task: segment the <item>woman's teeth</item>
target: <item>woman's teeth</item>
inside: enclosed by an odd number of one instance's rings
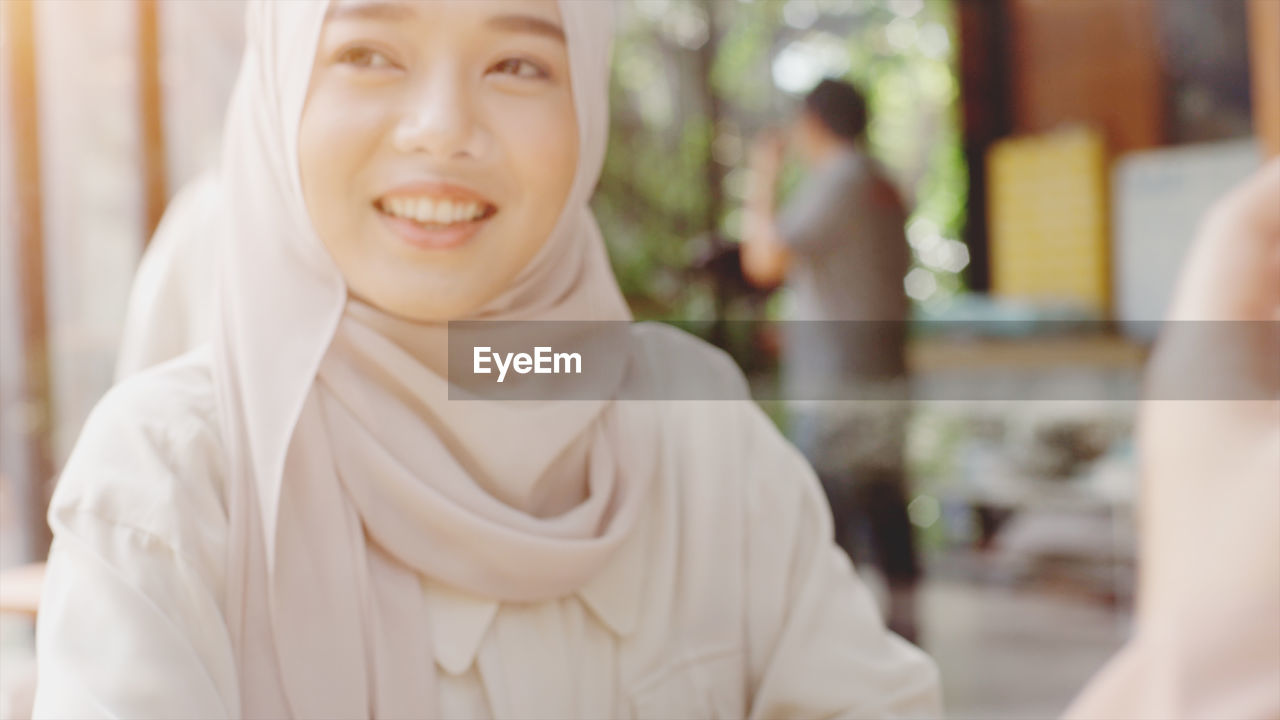
[[[422,223],[445,225],[474,220],[486,214],[487,208],[479,203],[471,202],[456,202],[445,199],[394,197],[383,199],[380,204],[381,209],[389,215]]]

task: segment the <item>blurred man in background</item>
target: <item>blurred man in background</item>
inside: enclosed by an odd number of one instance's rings
[[[774,208],[783,150],[783,138],[769,133],[756,142],[751,153],[751,179],[744,226],[742,268],[752,283],[769,288],[784,281],[792,296],[792,309],[784,332],[781,375],[784,397],[792,401],[793,438],[821,476],[834,512],[838,541],[855,560],[862,559],[860,536],[866,535],[875,560],[889,585],[889,626],[908,639],[915,638],[915,590],[920,573],[907,513],[903,447],[906,406],[905,326],[910,307],[902,283],[911,261],[904,230],[907,214],[900,197],[866,147],[867,107],[861,92],[846,82],[826,79],[809,92],[791,130],[792,142],[808,174],[780,212]],[[858,398],[858,402],[825,402]]]

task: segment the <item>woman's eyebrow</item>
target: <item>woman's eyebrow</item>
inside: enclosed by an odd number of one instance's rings
[[[502,15],[490,18],[486,24],[493,28],[513,32],[521,32],[547,36],[564,44],[565,40],[564,30],[557,24],[551,21],[531,15]]]
[[[413,10],[403,2],[387,1],[353,1],[337,1],[331,4],[326,14],[326,20],[341,19],[374,19],[392,21],[402,21],[410,19],[414,14]]]

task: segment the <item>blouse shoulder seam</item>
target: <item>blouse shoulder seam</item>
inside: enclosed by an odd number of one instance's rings
[[[190,569],[197,566],[193,559],[178,548],[178,544],[173,540],[153,530],[122,520],[108,517],[96,510],[89,507],[76,507],[70,509],[69,515],[91,520],[110,529],[118,529],[131,532],[142,536],[147,540],[164,547],[176,557],[180,558]]]

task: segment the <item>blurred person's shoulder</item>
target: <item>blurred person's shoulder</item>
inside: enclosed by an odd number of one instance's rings
[[[768,536],[771,524],[780,522],[783,515],[820,523],[826,507],[820,484],[805,458],[750,395],[748,381],[730,354],[706,341],[674,327],[658,324],[638,324],[636,332],[645,333],[645,350],[664,376],[681,375],[681,384],[705,384],[693,399],[656,402],[662,427],[662,453],[668,469],[659,485],[674,502],[656,504],[657,512],[666,518],[662,526],[678,525],[683,528],[680,536],[697,546],[708,542],[747,553],[748,539]],[[707,534],[709,526],[717,529],[714,537]]]
[[[901,192],[895,184],[891,173],[881,162],[868,152],[860,150],[850,151],[844,168],[851,185],[861,196],[864,209],[879,213],[905,217],[907,213],[906,201]]]
[[[50,522],[55,530],[73,525],[81,516],[147,533],[177,546],[201,540],[196,536],[226,525],[225,483],[227,459],[218,419],[211,348],[203,346],[179,357],[130,376],[112,388],[90,413],[58,482],[50,507]]]
[[[749,383],[739,366],[726,351],[684,330],[660,323],[638,323],[636,328],[651,366],[655,368],[659,410],[668,444],[682,464],[710,464],[693,476],[727,486],[734,483],[727,478],[744,478],[754,471],[744,463],[749,457],[761,453],[783,456],[790,462],[796,451],[751,396]]]
[[[636,399],[648,399],[696,401],[750,400],[750,394],[746,379],[738,365],[726,351],[686,331],[668,324],[657,322],[642,322],[633,325],[633,332],[642,349],[644,365],[649,373],[645,381],[651,385],[639,391]]]

